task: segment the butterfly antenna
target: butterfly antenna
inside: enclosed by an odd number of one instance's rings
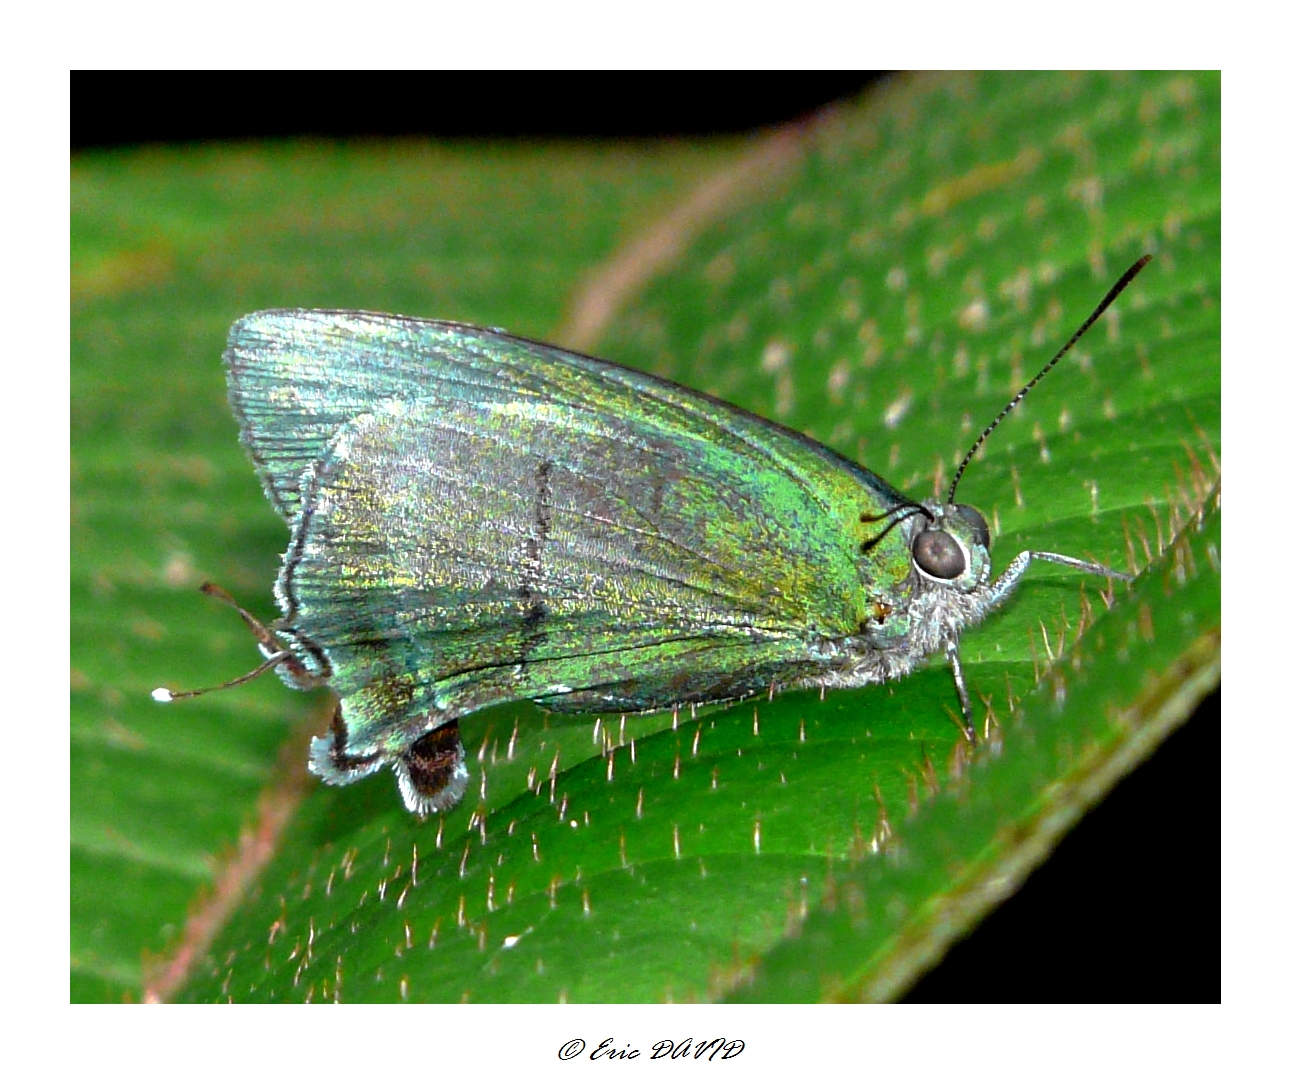
[[[213,583],[207,582],[201,586],[201,592],[232,607],[237,611],[268,655],[266,660],[253,670],[232,680],[215,686],[188,691],[175,692],[163,687],[154,688],[151,695],[156,702],[166,703],[179,699],[188,698],[240,685],[257,677],[291,657],[290,650],[284,649],[272,632],[250,613],[240,607],[229,593]]]
[[[860,520],[864,522],[877,522],[894,514],[911,509],[924,513],[931,519],[932,513],[925,506],[914,501],[904,500],[885,511],[874,513],[866,513],[860,516]]]
[[[863,516],[863,521],[877,521],[903,508],[910,508],[903,514],[896,515],[880,533],[862,543],[861,548],[862,552],[868,552],[874,547],[895,527],[917,514],[922,513],[932,520],[932,513],[922,505],[918,504],[904,505],[876,516]]]
[[[1050,372],[1147,264],[1153,257],[1146,253],[1120,277],[1093,312],[1058,352],[1009,402],[979,436],[962,460],[952,480],[946,503],[953,503],[957,486],[970,460],[993,431],[1010,412],[1042,378]]]

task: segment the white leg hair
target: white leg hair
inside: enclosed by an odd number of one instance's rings
[[[1128,582],[1134,580],[1131,576],[1093,562],[1078,559],[1055,553],[1045,552],[1023,551],[1015,558],[990,587],[986,596],[986,608],[993,608],[1009,597],[1030,565],[1032,559],[1056,563],[1089,573]]]

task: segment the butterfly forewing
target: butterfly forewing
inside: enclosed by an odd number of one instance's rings
[[[904,500],[882,481],[804,438],[697,393],[606,363],[483,329],[363,314],[289,311],[253,315],[235,325],[227,357],[235,407],[270,497],[296,531],[278,584],[287,631],[325,654],[356,748],[406,721],[410,732],[499,700],[525,696],[572,709],[645,709],[688,700],[740,696],[806,675],[819,658],[814,639],[855,635],[867,614],[867,594],[894,580],[870,577],[881,558],[859,555],[859,544],[878,529],[862,519]]]

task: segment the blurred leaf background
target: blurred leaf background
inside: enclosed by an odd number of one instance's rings
[[[1014,886],[1108,787],[1153,748],[1217,682],[1219,643],[1219,82],[1217,74],[906,76],[773,138],[589,144],[286,141],[91,152],[73,160],[72,979],[73,1000],[182,999],[586,1000],[895,998]],[[218,358],[229,323],[267,306],[357,307],[499,325],[673,377],[818,437],[919,497],[939,492],[977,432],[1090,310],[1118,272],[1147,250],[1157,260],[1052,378],[1001,429],[969,471],[959,496],[992,520],[997,568],[1023,547],[1054,549],[1146,573],[1106,611],[1097,584],[1052,567],[1034,568],[1014,603],[965,640],[966,674],[993,736],[975,759],[959,745],[950,677],[939,665],[892,686],[605,722],[507,705],[463,724],[475,780],[462,809],[423,825],[404,813],[385,773],[345,790],[317,787],[304,774],[304,746],[329,704],[266,681],[169,708],[147,699],[153,685],[202,686],[242,674],[257,657],[236,616],[194,592],[210,578],[270,619],[270,587],[286,537],[238,445]]]

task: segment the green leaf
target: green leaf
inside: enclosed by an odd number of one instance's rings
[[[752,156],[742,198],[692,235],[676,263],[622,303],[594,352],[674,377],[814,435],[920,497],[940,492],[977,433],[1095,305],[1116,274],[1146,250],[1156,259],[1104,320],[1001,427],[970,467],[958,495],[991,520],[997,570],[1022,548],[1056,550],[1144,573],[1106,609],[1099,584],[1052,565],[1033,566],[1011,604],[963,639],[965,668],[988,744],[970,757],[953,720],[956,693],[944,666],[859,692],[783,694],[734,707],[601,722],[514,706],[485,711],[462,724],[479,773],[459,811],[423,824],[404,813],[388,777],[301,794],[305,703],[268,682],[171,709],[146,709],[150,686],[212,682],[247,669],[255,653],[225,608],[206,608],[166,581],[220,580],[261,611],[285,532],[259,496],[219,397],[218,339],[233,316],[260,305],[360,305],[498,323],[508,310],[536,309],[534,255],[507,276],[519,296],[437,309],[391,285],[390,237],[317,228],[321,205],[344,204],[348,183],[370,191],[371,205],[330,215],[354,221],[401,209],[391,158],[230,163],[212,156],[207,231],[194,211],[165,214],[167,183],[155,178],[146,226],[199,255],[208,272],[159,284],[178,312],[165,323],[137,265],[128,292],[86,297],[76,311],[73,823],[75,996],[132,990],[129,943],[158,951],[263,788],[263,809],[222,881],[235,911],[202,956],[200,912],[171,950],[198,956],[180,998],[544,1001],[893,998],[1021,877],[1110,784],[1177,723],[1218,673],[1219,234],[1218,75],[1011,75],[904,78]],[[488,153],[456,162],[459,176],[491,175],[501,191],[561,188],[561,168]],[[594,226],[567,203],[570,260],[608,252],[618,216],[602,204]],[[641,190],[664,190],[696,164],[685,154],[639,162]],[[290,191],[254,218],[236,204],[247,184]],[[309,225],[276,246],[262,235],[295,211]],[[506,317],[509,328],[549,336],[555,301],[546,316]],[[133,911],[111,885],[127,868],[148,910]],[[344,278],[357,270],[388,285],[366,292]],[[241,219],[246,244],[220,243],[232,219]],[[97,193],[102,246],[117,233]],[[111,365],[128,338],[143,362]],[[556,241],[534,229],[517,246]]]
[[[1149,571],[1139,576],[1130,596],[1101,617],[1010,717],[999,761],[974,767],[966,777],[901,828],[899,848],[856,865],[845,864],[833,873],[825,897],[786,938],[765,954],[755,979],[730,995],[739,1001],[886,1000],[899,994],[991,905],[1013,890],[1079,816],[1183,721],[1219,678],[1220,524],[1213,502],[1191,522]]]

